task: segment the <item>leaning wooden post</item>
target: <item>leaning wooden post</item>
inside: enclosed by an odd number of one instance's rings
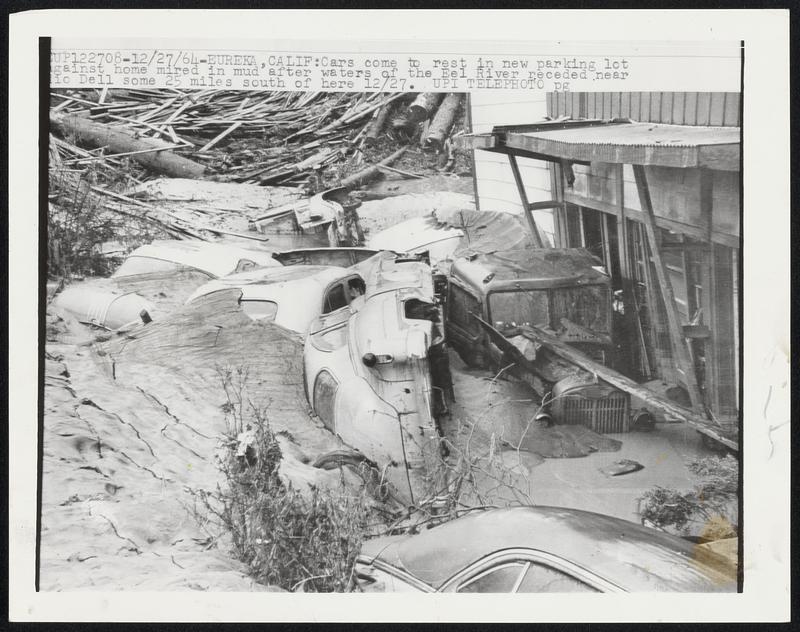
[[[698,386],[694,367],[691,362],[688,349],[680,321],[675,301],[674,293],[666,266],[661,256],[661,249],[657,238],[655,218],[644,168],[642,165],[633,165],[634,174],[643,214],[643,223],[645,227],[658,279],[658,284],[665,307],[670,333],[671,346],[675,357],[684,374],[692,406],[695,411],[704,413],[703,399]]]
[[[543,241],[540,234],[532,213],[520,172],[516,158],[513,154],[509,153],[508,158],[521,201],[525,216],[528,222],[532,237],[535,246],[539,248],[543,248]]]

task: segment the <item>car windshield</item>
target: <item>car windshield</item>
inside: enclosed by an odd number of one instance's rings
[[[524,325],[549,326],[555,328],[561,327],[561,318],[566,318],[574,323],[597,332],[608,332],[608,289],[602,285],[562,288],[547,290],[525,290],[505,292],[494,292],[489,295],[489,311],[492,322],[495,326]]]

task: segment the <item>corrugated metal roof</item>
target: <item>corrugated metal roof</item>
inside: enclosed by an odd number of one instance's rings
[[[528,126],[495,128],[491,135],[476,136],[474,142],[465,138],[465,143],[473,146],[498,151],[518,150],[523,155],[535,154],[539,157],[580,162],[603,162],[686,168],[703,167],[728,171],[738,171],[740,163],[740,127],[712,127],[612,121],[602,124],[587,121],[585,125],[564,126],[553,130],[553,123]]]
[[[565,143],[593,145],[696,147],[710,145],[739,144],[740,131],[738,127],[706,127],[633,122],[627,123],[585,127],[576,127],[551,131],[521,132],[526,136]]]

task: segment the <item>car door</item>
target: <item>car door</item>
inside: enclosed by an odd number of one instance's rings
[[[621,592],[620,588],[595,574],[564,559],[539,551],[524,549],[499,552],[484,558],[461,571],[443,585],[439,592],[522,593],[610,592]]]
[[[482,334],[482,330],[479,323],[472,317],[473,313],[481,315],[481,304],[478,298],[462,287],[451,280],[449,284],[446,306],[447,311],[446,324],[446,336],[454,345],[467,349],[476,346]]]

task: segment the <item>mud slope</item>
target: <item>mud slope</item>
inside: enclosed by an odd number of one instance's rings
[[[265,408],[275,430],[280,431],[284,454],[282,474],[294,483],[338,484],[338,474],[314,469],[307,462],[342,445],[309,418],[301,384],[301,346],[288,332],[249,321],[225,292],[200,305],[186,306],[123,337],[102,344],[89,344],[91,330],[71,320],[49,315],[45,393],[41,585],[43,590],[103,589],[174,590],[266,590],[246,577],[245,569],[228,555],[227,541],[214,539],[219,530],[194,518],[192,490],[214,490],[220,478],[213,458],[225,425],[226,398],[218,371],[247,366],[246,390],[255,405]]]

